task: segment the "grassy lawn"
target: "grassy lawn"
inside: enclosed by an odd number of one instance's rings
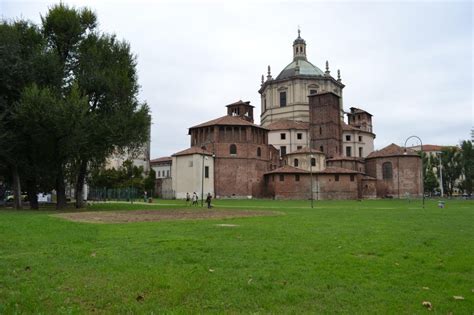
[[[473,314],[474,307],[474,201],[447,201],[446,209],[437,209],[435,201],[428,201],[425,210],[421,209],[419,201],[339,201],[315,202],[314,210],[305,201],[226,200],[214,202],[216,209],[251,209],[279,211],[284,214],[275,216],[208,220],[148,222],[120,224],[94,224],[73,222],[50,216],[54,210],[32,211],[0,210],[0,314],[23,313],[198,313],[294,313],[407,314],[429,312],[421,303],[428,300],[432,305],[432,312],[439,314]],[[183,208],[183,201],[158,201],[153,204],[100,203],[90,206],[88,210],[151,210]],[[222,223],[238,225],[233,227],[217,226]],[[465,300],[455,300],[452,296],[462,296]]]

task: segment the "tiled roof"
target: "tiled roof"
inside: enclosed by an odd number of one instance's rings
[[[251,105],[250,106],[250,101],[242,102],[244,101],[240,100],[239,101],[226,105],[226,107],[237,105],[245,105],[253,107],[255,106]]]
[[[365,175],[361,178],[364,180],[378,180],[376,178],[366,175]]]
[[[221,117],[189,128],[190,129],[204,127],[219,125],[241,126],[251,126],[263,129],[267,129],[266,128],[256,125],[238,116],[233,116],[227,115]]]
[[[315,172],[313,173],[322,174],[359,174],[360,172],[353,170],[344,168],[336,167],[328,167],[324,169],[325,170]]]
[[[267,126],[267,129],[272,130],[284,130],[289,129],[308,130],[309,128],[309,123],[304,122],[300,121],[286,120],[280,120],[275,122],[274,122]]]
[[[285,165],[281,167],[265,173],[266,174],[288,174],[286,173],[293,174],[307,174],[311,173],[305,170],[287,165]]]
[[[344,122],[342,122],[342,129],[347,131],[351,131],[354,130],[359,132],[370,133],[368,134],[373,134],[372,132],[364,130],[348,124]]]
[[[373,115],[366,111],[362,109],[354,107],[351,107],[350,110],[351,110],[351,114],[365,113],[371,116],[373,116]]]
[[[428,144],[427,145],[423,145],[423,151],[427,152],[440,151],[441,151],[446,148],[449,148],[449,146],[432,145]],[[416,150],[414,151],[418,151],[420,150],[420,146],[418,145],[419,146],[408,147],[411,149]]]
[[[355,157],[337,156],[338,157],[333,157],[326,160],[326,161],[330,162],[331,161],[363,161],[363,158]]]
[[[199,147],[196,147],[196,146],[173,154],[173,156],[180,156],[187,155],[200,154],[212,156],[213,154],[210,152]]]
[[[291,153],[287,153],[287,155],[300,154],[318,154],[322,154],[324,153],[320,151],[315,149],[311,149],[311,151],[308,147],[304,147],[300,149],[292,152]]]
[[[393,143],[388,146],[380,150],[374,151],[367,156],[366,159],[381,157],[398,156],[406,156],[404,155],[413,156],[418,156],[418,155],[415,151],[408,148],[407,148],[405,153],[405,149]]]
[[[170,162],[172,161],[172,157],[161,157],[156,159],[150,160],[150,164],[155,164],[159,163]]]

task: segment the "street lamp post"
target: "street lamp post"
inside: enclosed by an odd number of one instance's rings
[[[202,165],[202,175],[201,192],[201,207],[203,207],[203,202],[204,186],[204,161],[206,158],[203,152]]]
[[[420,142],[420,149],[422,153],[421,156],[421,173],[422,197],[422,204],[423,210],[425,207],[425,198],[424,189],[424,185],[423,166],[424,168],[423,161],[423,152],[424,154],[422,140],[418,136],[412,135],[405,140],[404,149],[405,147],[405,155],[406,153],[406,146],[409,139],[414,138],[418,139]]]
[[[439,153],[438,157],[439,159],[439,163],[440,179],[440,197],[443,198],[444,194],[443,181],[442,168],[442,164],[441,159],[442,153]]]
[[[310,151],[310,180],[311,198],[311,208],[315,207],[314,206],[313,191],[313,180],[312,163],[314,157],[313,156],[311,153],[311,148]]]

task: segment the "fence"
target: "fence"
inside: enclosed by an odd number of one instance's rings
[[[134,200],[139,199],[144,199],[143,191],[136,188],[131,187],[119,188],[92,188],[92,186],[89,190],[87,199],[93,201],[121,200],[126,201]]]

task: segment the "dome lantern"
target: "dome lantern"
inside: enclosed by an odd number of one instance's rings
[[[301,38],[300,34],[300,30],[298,27],[298,35],[297,39],[294,40],[293,45],[294,60],[301,59],[306,60],[306,44],[305,40]]]

